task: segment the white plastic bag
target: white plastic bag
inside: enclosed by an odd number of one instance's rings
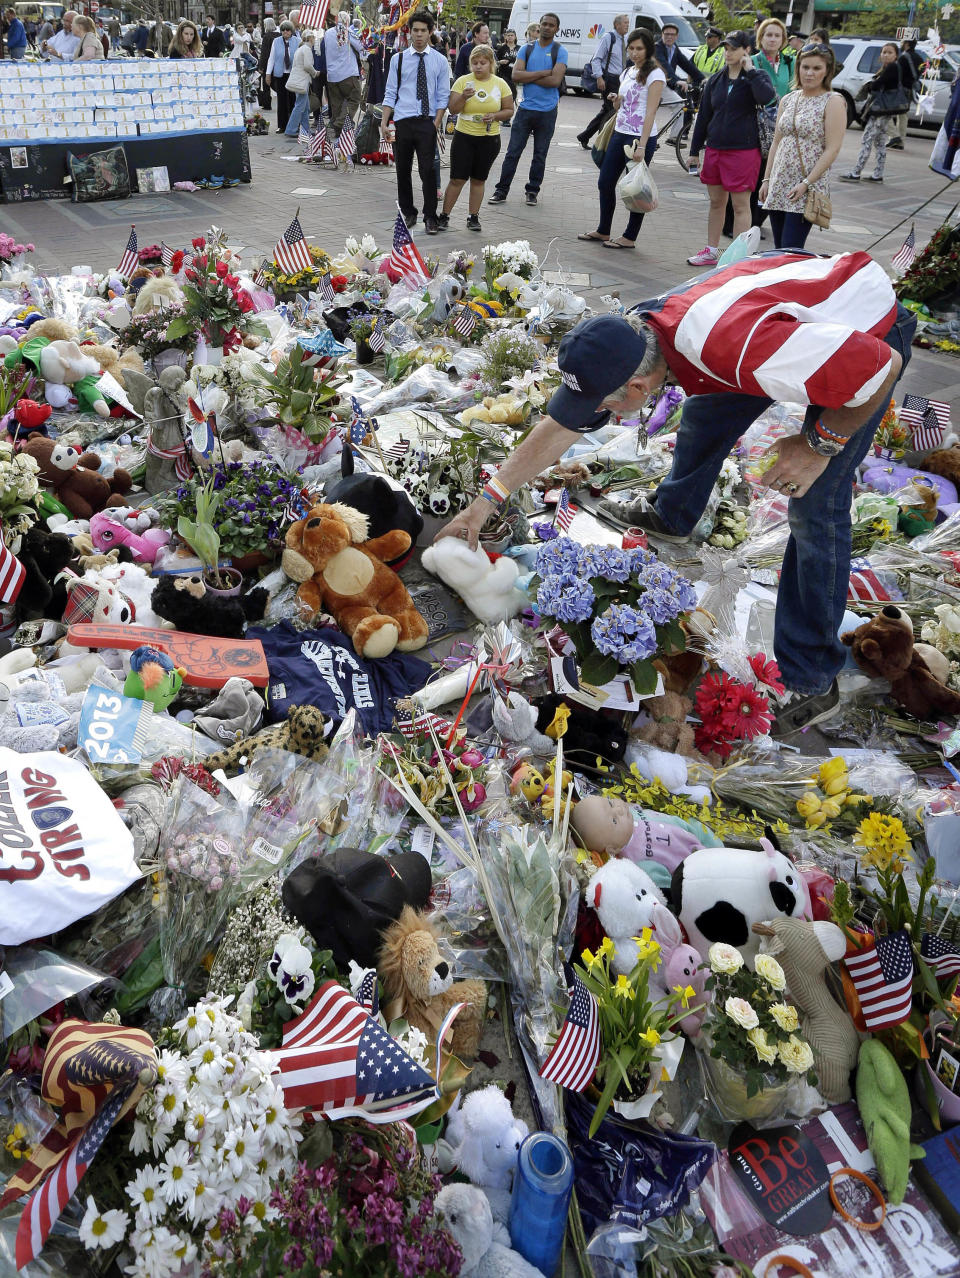
[[[655,210],[659,202],[659,192],[656,184],[645,161],[641,160],[628,168],[618,181],[617,193],[621,201],[630,212],[645,213]],[[633,149],[625,147],[628,152]]]

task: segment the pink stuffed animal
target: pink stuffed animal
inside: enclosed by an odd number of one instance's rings
[[[149,526],[149,515],[131,508],[126,518],[114,512],[115,508],[111,508],[111,512],[102,511],[92,516],[90,522],[90,536],[96,550],[101,553],[107,553],[117,546],[127,546],[138,561],[153,563],[159,550],[170,542],[171,534],[165,530]]]
[[[692,987],[696,996],[689,1000],[692,1011],[679,1022],[680,1029],[691,1038],[697,1038],[706,1013],[706,1003],[710,1000],[704,986],[710,972],[697,951],[685,942],[682,928],[673,914],[664,906],[654,905],[651,921],[656,941],[660,944],[663,961],[653,980],[665,994]]]

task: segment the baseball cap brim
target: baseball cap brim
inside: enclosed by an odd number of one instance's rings
[[[579,432],[586,432],[604,425],[610,417],[609,410],[599,411],[599,405],[604,397],[591,396],[575,392],[561,385],[554,393],[547,406],[547,414],[560,425],[567,429]]]
[[[561,382],[547,406],[547,414],[560,425],[572,431],[585,432],[602,426],[609,419],[610,411],[601,409],[602,401],[627,382],[642,362],[646,351],[646,340],[624,317],[605,315],[584,320],[564,336],[557,353]]]

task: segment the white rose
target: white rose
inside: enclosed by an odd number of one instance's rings
[[[725,943],[713,943],[708,952],[708,960],[713,971],[722,974],[735,974],[743,965],[743,958],[739,951],[734,947]]]
[[[725,1001],[724,1010],[727,1017],[746,1030],[754,1030],[759,1024],[759,1018],[757,1012],[747,1000],[741,998],[731,997]]]
[[[769,1010],[777,1024],[784,1031],[792,1034],[798,1028],[799,1020],[796,1008],[787,1004],[779,1003],[771,1006]]]
[[[765,1032],[762,1028],[757,1027],[749,1031],[747,1035],[748,1040],[755,1049],[758,1059],[765,1064],[772,1064],[776,1062],[777,1056],[777,1047],[767,1040]]]
[[[782,967],[772,956],[765,954],[758,954],[755,963],[755,971],[769,985],[777,992],[783,991],[786,986],[786,980]]]
[[[799,1074],[806,1073],[814,1066],[814,1056],[809,1044],[792,1034],[788,1041],[780,1044],[779,1051],[780,1059],[789,1072]]]

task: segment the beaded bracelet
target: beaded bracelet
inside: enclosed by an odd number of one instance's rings
[[[820,437],[828,440],[831,442],[845,444],[849,441],[849,436],[838,435],[828,430],[823,424],[822,419],[818,419],[814,424],[814,428],[816,432]]]

